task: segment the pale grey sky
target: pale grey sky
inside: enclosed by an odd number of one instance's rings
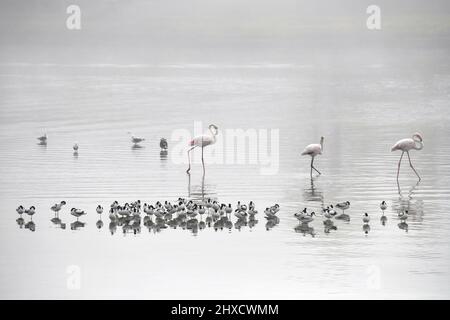
[[[261,54],[265,51],[288,51],[319,46],[353,46],[360,47],[362,43],[378,46],[405,44],[446,47],[450,41],[450,2],[443,0],[420,1],[416,0],[382,1],[345,0],[341,1],[309,0],[128,0],[65,0],[61,1],[47,0],[2,0],[0,14],[0,43],[2,50],[0,57],[3,61],[39,59],[63,59],[67,52],[77,52],[77,57],[82,60],[113,55],[119,59],[169,56],[206,51],[221,55],[229,51],[235,52],[252,50]],[[382,31],[371,32],[366,29],[366,7],[371,4],[380,5],[382,12]],[[82,11],[82,31],[68,31],[65,25],[67,15],[65,11],[69,4],[78,4]]]

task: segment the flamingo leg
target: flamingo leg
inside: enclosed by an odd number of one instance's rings
[[[190,172],[191,167],[190,156],[190,152],[197,146],[194,146],[187,151],[189,166],[186,172],[188,175]]]
[[[410,165],[413,170],[419,179],[420,182],[421,178],[418,174],[414,167],[413,166],[410,158],[409,151],[407,151],[407,153]]]
[[[404,151],[403,151],[399,160],[398,165],[397,177],[397,181],[398,181],[400,169],[401,163],[404,153]]]
[[[203,172],[203,176],[205,174],[205,170],[204,157],[204,148],[202,145],[202,160]]]
[[[314,169],[320,176],[321,172],[316,169],[313,165],[314,157],[312,157],[311,162],[311,176],[312,174],[312,169]]]

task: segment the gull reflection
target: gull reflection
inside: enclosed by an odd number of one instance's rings
[[[165,161],[167,161],[168,157],[168,151],[166,150],[161,150],[160,153],[160,160]]]
[[[132,144],[134,145],[130,148],[133,150],[137,150],[145,148],[144,147],[138,144]]]

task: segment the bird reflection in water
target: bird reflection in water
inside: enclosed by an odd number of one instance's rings
[[[17,223],[20,229],[22,229],[24,227],[25,223],[25,222],[24,218],[20,217],[16,219],[16,223]]]
[[[64,230],[65,228],[66,230],[66,223],[62,222],[62,221],[56,213],[55,216],[51,219],[50,220],[53,224],[56,227]]]
[[[414,186],[412,186],[406,196],[400,194],[399,198],[393,201],[393,208],[398,214],[401,221],[406,224],[401,226],[401,229],[407,231],[408,227],[406,220],[416,222],[422,222],[424,214],[424,203],[422,199],[416,197],[415,194],[419,185],[418,181]]]
[[[142,149],[145,147],[139,144],[141,141],[138,142],[133,142],[133,144],[131,148],[133,150],[137,150]],[[140,138],[135,138],[143,141],[146,139]]]
[[[275,216],[276,217],[271,218],[267,217],[264,217],[268,220],[267,221],[265,225],[266,230],[268,231],[270,230],[279,224],[280,220],[279,218]]]
[[[333,231],[337,230],[337,226],[335,226],[333,220],[332,222],[331,218],[329,218],[323,221],[324,228],[324,232],[325,234],[329,234],[332,230]]]
[[[316,237],[315,236],[314,228],[309,226],[308,223],[301,223],[294,228],[295,232],[300,233],[301,233],[305,236],[308,234],[312,236],[312,237]]]
[[[406,232],[408,232],[408,227],[409,227],[407,223],[403,221],[404,222],[400,222],[398,225],[399,229],[404,230]]]
[[[303,195],[305,201],[308,202],[316,202],[320,203],[322,208],[324,207],[324,199],[323,192],[316,186],[314,182],[316,178],[311,178],[309,183],[304,190]]]
[[[117,225],[116,221],[111,221],[109,224],[109,228],[111,235],[114,235],[116,233],[117,229]]]
[[[166,150],[161,150],[160,153],[160,160],[165,161],[167,161],[168,157],[168,151]]]
[[[248,222],[248,226],[250,230],[251,230],[255,227],[258,222],[258,221],[254,216],[250,216]]]
[[[216,198],[215,187],[210,185],[206,185],[205,182],[205,173],[203,173],[201,179],[200,184],[196,185],[191,185],[191,174],[189,173],[187,174],[188,178],[188,198],[192,199],[193,201],[200,202],[204,202],[206,197],[212,198]]]
[[[234,226],[236,230],[241,231],[241,228],[247,226],[248,222],[247,223],[247,218],[245,217],[241,217],[243,218],[237,218],[239,219],[235,222]]]
[[[368,224],[364,224],[362,229],[363,229],[364,234],[367,235],[368,235],[368,234],[370,230],[370,225]]]
[[[99,230],[100,229],[102,228],[104,224],[101,218],[96,222],[96,226]]]
[[[25,229],[27,229],[33,232],[36,230],[36,225],[34,221],[31,220],[24,225]]]
[[[85,227],[86,223],[82,222],[78,220],[73,222],[70,225],[71,230],[79,230]]]

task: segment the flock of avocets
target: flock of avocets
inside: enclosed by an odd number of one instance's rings
[[[154,205],[145,203],[142,205],[140,200],[120,205],[116,200],[110,205],[109,214],[110,223],[109,228],[112,235],[117,231],[117,227],[121,227],[124,234],[129,233],[141,233],[141,223],[151,231],[158,232],[168,227],[175,229],[178,227],[189,230],[196,234],[207,227],[213,227],[216,231],[233,228],[240,230],[245,226],[252,228],[258,223],[256,216],[258,212],[253,201],[246,205],[239,201],[234,209],[231,204],[220,203],[215,200],[209,199],[197,202],[180,198],[174,203],[157,201]],[[300,233],[315,235],[314,229],[308,225],[319,215],[323,217],[324,232],[328,233],[332,230],[337,230],[333,220],[350,221],[350,215],[344,212],[350,208],[350,202],[346,201],[322,209],[320,215],[305,208],[293,215],[299,220],[299,225],[293,229]],[[16,221],[20,228],[24,227],[35,232],[35,224],[32,219],[37,210],[33,205],[26,210],[21,204],[16,210],[20,217]],[[280,207],[277,203],[264,209],[264,217],[267,221],[265,229],[269,230],[280,222],[278,214]],[[62,221],[58,215],[66,204],[65,200],[50,207],[54,215],[50,222],[63,229],[67,227]],[[83,228],[86,224],[78,219],[88,214],[86,211],[76,208],[72,208],[69,213],[77,219],[70,226],[72,230]],[[408,210],[397,213],[400,221],[399,228],[407,231]],[[104,211],[103,206],[97,205],[96,212],[100,218],[95,225],[99,230],[103,227],[102,215]],[[363,231],[368,235],[370,218],[365,212],[362,217]],[[388,204],[383,200],[380,205],[382,212],[380,220],[382,225],[386,224],[387,218],[384,214]],[[30,221],[26,223],[23,218],[24,214],[30,216]],[[232,223],[232,214],[236,219]]]

